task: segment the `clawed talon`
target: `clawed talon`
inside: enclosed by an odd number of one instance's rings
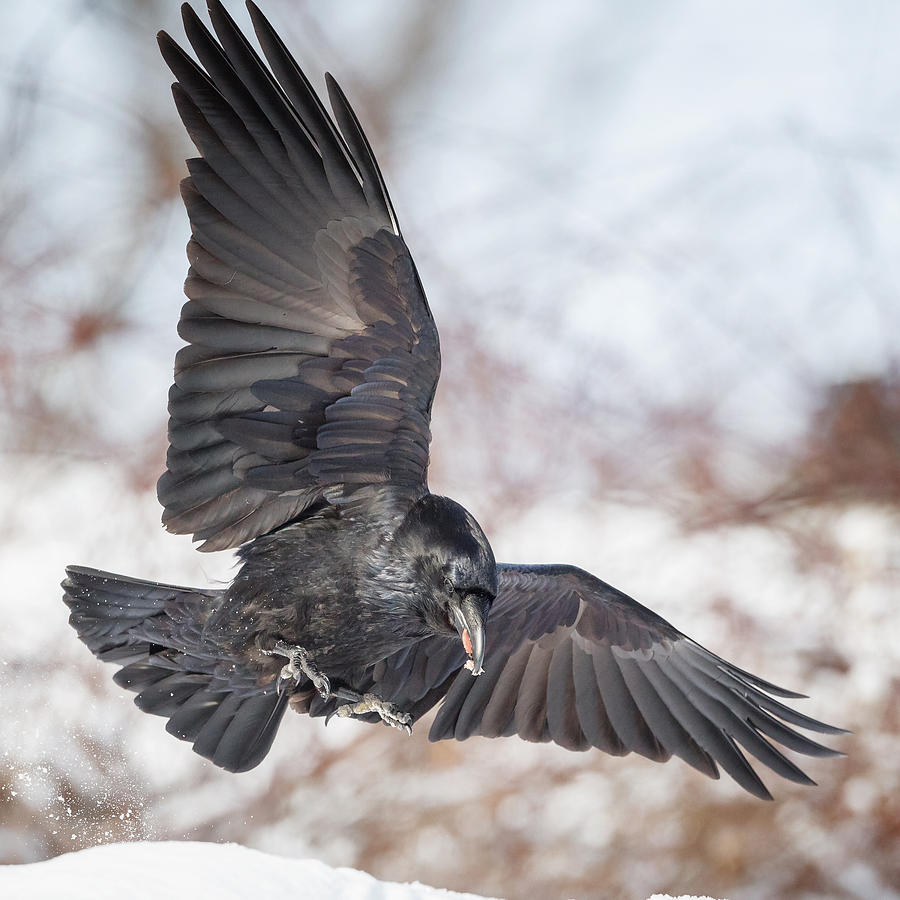
[[[412,716],[372,693],[361,694],[342,687],[333,692],[329,678],[319,671],[310,652],[299,645],[291,645],[279,639],[271,650],[260,650],[264,655],[285,657],[289,660],[282,668],[279,674],[277,689],[280,695],[290,683],[296,684],[304,677],[310,680],[321,697],[325,701],[335,698],[348,701],[336,707],[326,716],[325,725],[335,716],[345,718],[365,715],[372,712],[377,713],[386,724],[412,735]]]
[[[302,668],[302,670],[312,682],[317,691],[323,700],[328,700],[332,694],[330,682],[329,678],[318,670],[308,658],[308,655],[306,663]],[[284,668],[281,673],[284,674]]]
[[[300,646],[290,645],[283,641],[277,641],[272,650],[261,650],[262,653],[269,656],[276,655],[287,657],[289,662],[283,666],[279,674],[278,687],[279,694],[283,692],[289,682],[298,683],[304,676],[311,681],[323,700],[328,700],[332,695],[329,678],[318,670],[309,651]]]
[[[373,712],[378,713],[383,722],[395,728],[406,731],[407,735],[412,735],[412,716],[408,713],[399,710],[394,704],[382,700],[374,694],[365,693],[358,702],[350,702],[337,707],[326,719],[326,723],[333,716],[344,718],[363,715]]]

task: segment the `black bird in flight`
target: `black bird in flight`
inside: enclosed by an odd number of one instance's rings
[[[429,420],[440,364],[438,332],[372,150],[341,88],[326,75],[332,118],[273,28],[252,1],[247,3],[265,63],[217,0],[210,1],[214,37],[188,5],[183,6],[184,26],[199,65],[165,33],[158,34],[162,54],[175,76],[174,102],[200,156],[189,160],[182,191],[192,230],[179,334],[188,344],[178,352],[169,400],[169,453],[157,490],[169,531],[193,534],[205,550],[239,549],[241,569],[227,590],[182,588],[71,566],[63,583],[72,627],[98,658],[121,665],[114,680],[134,692],[140,709],[168,718],[167,729],[217,765],[238,773],[258,765],[267,753],[286,707],[314,716],[351,716],[407,729],[439,702],[429,739],[508,736],[665,761],[674,754],[712,778],[720,766],[757,797],[771,797],[739,747],[788,780],[813,783],[776,745],[810,756],[836,755],[790,726],[829,735],[842,731],[801,714],[776,699],[802,697],[741,670],[698,645],[648,609],[586,572],[571,566],[497,564],[485,534],[465,508],[428,490]]]

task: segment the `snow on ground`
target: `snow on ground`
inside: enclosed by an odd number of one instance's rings
[[[54,900],[63,896],[71,900],[120,900],[124,896],[174,897],[179,896],[214,897],[220,900],[265,896],[287,896],[294,900],[330,898],[337,900],[426,900],[432,898],[464,900],[477,895],[452,892],[421,885],[379,881],[365,873],[347,868],[333,868],[315,860],[281,858],[237,845],[196,842],[139,842],[95,847],[35,864],[0,867],[0,896]]]
[[[334,900],[424,900],[434,898],[463,900],[481,895],[448,891],[414,883],[382,882],[363,872],[347,868],[332,868],[315,860],[278,857],[236,845],[195,842],[138,842],[99,846],[30,865],[0,867],[0,895],[7,897],[27,897],[31,900],[57,900],[60,896],[72,900],[117,900],[134,893],[137,886],[140,896],[167,897],[183,896],[212,897],[223,900],[263,896],[288,896],[293,900],[330,898]],[[709,898],[671,898],[667,895],[654,895],[650,900],[713,900]]]

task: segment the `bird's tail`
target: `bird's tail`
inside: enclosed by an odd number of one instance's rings
[[[287,704],[287,695],[259,687],[252,672],[245,672],[203,635],[203,624],[219,604],[221,592],[199,590],[143,581],[79,566],[69,566],[62,585],[71,614],[69,620],[79,637],[99,659],[123,666],[114,676],[115,683],[137,693],[135,704],[145,712],[168,717],[167,732],[192,743],[194,751],[231,772],[245,771],[258,765],[267,754]]]

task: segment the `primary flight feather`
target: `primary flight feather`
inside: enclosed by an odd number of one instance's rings
[[[632,751],[662,762],[675,755],[714,778],[720,766],[756,797],[770,796],[743,751],[790,781],[813,783],[779,748],[817,757],[835,754],[796,729],[836,735],[840,730],[804,716],[775,698],[798,697],[716,657],[628,596],[574,566],[499,565],[476,519],[454,501],[430,494],[427,484],[430,413],[441,362],[437,330],[372,150],[337,82],[326,75],[332,118],[273,28],[252,1],[247,4],[264,60],[257,54],[218,0],[210,0],[211,33],[188,5],[183,6],[184,29],[197,60],[160,32],[159,47],[176,80],[172,91],[179,114],[198,152],[181,187],[192,230],[179,334],[188,344],[177,354],[169,404],[169,453],[157,490],[169,531],[192,534],[204,550],[238,548],[242,568],[226,590],[187,589],[71,566],[63,583],[74,629],[97,657],[120,665],[115,681],[135,692],[139,708],[168,718],[167,729],[220,767],[241,772],[263,761],[287,706],[314,716],[350,716],[407,730],[439,702],[430,739],[515,735],[579,750],[595,747],[618,756]]]

